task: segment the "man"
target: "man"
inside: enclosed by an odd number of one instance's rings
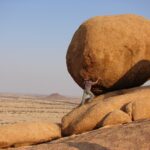
[[[93,93],[91,91],[92,86],[98,83],[99,79],[98,80],[94,82],[88,79],[85,79],[84,82],[84,91],[81,104],[82,106],[84,104],[86,99],[87,95],[90,95],[90,100],[94,98],[95,97]]]

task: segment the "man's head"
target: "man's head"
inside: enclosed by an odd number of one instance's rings
[[[90,81],[90,78],[89,77],[85,77],[84,80],[85,81]]]

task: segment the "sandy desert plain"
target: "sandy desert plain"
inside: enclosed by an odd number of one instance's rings
[[[61,118],[75,107],[77,106],[79,102],[79,98],[75,98],[63,96],[57,93],[52,94],[48,96],[40,96],[30,95],[16,94],[0,93],[0,125],[10,124],[18,122],[22,122],[41,121],[48,121],[52,122],[59,123],[61,122]]]

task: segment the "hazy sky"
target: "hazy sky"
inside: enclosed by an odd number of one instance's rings
[[[65,58],[67,49],[74,32],[83,21],[93,16],[131,13],[142,15],[150,19],[150,0],[0,0],[0,92],[30,93],[41,94],[49,94],[55,92],[67,95],[75,95],[79,96],[82,92],[82,91],[71,78],[67,71]]]

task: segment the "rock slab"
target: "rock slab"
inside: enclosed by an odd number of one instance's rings
[[[45,142],[50,141],[54,139],[62,137],[61,136],[61,130],[59,126],[57,124],[45,122],[37,122],[29,123],[31,122],[28,122],[24,123],[20,123],[5,125],[0,126],[0,148],[15,147],[26,145],[31,145]]]
[[[108,125],[122,124],[125,123],[142,119],[150,119],[150,86],[146,86],[148,87],[140,87],[124,90],[117,91],[101,95],[102,96],[98,96],[92,101],[87,103],[72,110],[72,111],[62,118],[62,134],[65,136],[76,134],[79,134],[84,132],[93,130],[93,129]]]
[[[137,121],[123,125],[113,126],[114,127],[103,128],[95,130],[79,135],[74,135],[69,137],[58,139],[58,140],[43,144],[32,146],[10,149],[8,150],[149,150],[150,148],[150,120],[143,120],[141,121]]]

